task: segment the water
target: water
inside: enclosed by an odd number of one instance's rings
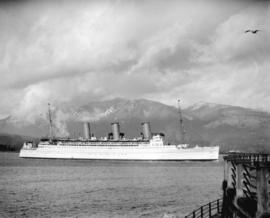
[[[221,196],[221,184],[223,176],[223,162],[138,162],[104,161],[54,160],[30,159],[19,159],[17,153],[0,153],[0,217],[162,217],[166,214],[181,217],[196,208],[200,205],[216,199]]]

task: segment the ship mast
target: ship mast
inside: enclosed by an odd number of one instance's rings
[[[48,109],[49,123],[49,137],[50,141],[54,138],[53,127],[52,119],[50,107],[50,103],[48,103]]]
[[[181,143],[184,144],[185,144],[185,131],[183,121],[182,113],[180,105],[180,99],[178,99],[178,110],[180,123],[180,127]]]

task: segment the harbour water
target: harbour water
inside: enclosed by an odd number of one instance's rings
[[[152,162],[120,161],[60,160],[38,159],[18,159],[18,153],[0,153],[0,217],[162,217],[166,214],[182,217],[200,205],[221,197],[221,184],[223,176],[223,161],[215,162]]]

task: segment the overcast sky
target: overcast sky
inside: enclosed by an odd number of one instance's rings
[[[74,104],[117,97],[133,98],[146,98],[176,106],[176,99],[181,98],[185,106],[201,101],[235,105],[270,110],[270,5],[268,1],[222,0],[197,0],[161,1],[157,0],[131,1],[122,0],[106,1],[78,1],[55,0],[51,1],[1,1],[0,6],[0,75],[0,116],[15,113],[23,115],[46,105],[49,101],[53,104],[65,102]],[[248,29],[258,29],[263,30],[255,34],[243,32]]]

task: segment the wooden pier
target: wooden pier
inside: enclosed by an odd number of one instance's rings
[[[190,213],[186,218],[212,218],[216,217],[227,218],[263,218],[270,217],[270,154],[233,153],[224,156],[224,180],[222,184],[223,194],[222,200],[215,201],[213,202],[218,202],[218,206],[212,207],[205,207],[200,210],[200,208]],[[222,203],[222,208],[219,208],[221,201]]]

